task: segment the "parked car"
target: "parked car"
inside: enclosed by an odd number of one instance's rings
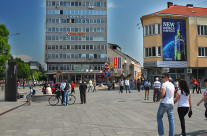
[[[57,85],[53,83],[51,84],[49,84],[52,90],[52,94],[54,94],[56,91],[55,86]],[[46,94],[44,93],[45,91],[45,87],[43,85],[42,90],[43,94]]]

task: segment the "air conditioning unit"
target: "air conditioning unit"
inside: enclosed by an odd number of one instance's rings
[[[94,9],[94,6],[88,6],[89,9]]]
[[[192,68],[187,68],[187,73],[192,73]]]

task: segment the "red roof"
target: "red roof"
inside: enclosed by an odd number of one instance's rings
[[[200,16],[207,17],[207,8],[193,7],[189,7],[185,6],[173,5],[175,6],[171,6],[168,8],[151,14],[157,14],[155,13],[162,14],[168,14],[183,15],[198,16]],[[150,13],[149,15],[151,15]]]

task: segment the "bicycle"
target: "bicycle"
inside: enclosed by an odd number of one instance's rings
[[[51,96],[48,100],[49,104],[53,106],[57,105],[59,102],[60,101],[63,106],[62,100],[62,96],[57,94],[56,92],[56,95]],[[75,103],[76,99],[76,97],[70,93],[69,94],[69,99],[68,104],[71,105]]]

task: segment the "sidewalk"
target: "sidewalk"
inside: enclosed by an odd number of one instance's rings
[[[157,127],[156,116],[159,103],[152,102],[152,90],[150,90],[150,100],[144,100],[144,91],[139,92],[136,90],[132,90],[132,93],[127,93],[120,94],[118,88],[115,88],[118,90],[100,90],[97,92],[91,93],[87,93],[86,104],[80,104],[79,91],[75,89],[76,102],[74,105],[64,106],[50,106],[47,101],[43,102],[33,102],[30,106],[26,105],[8,113],[0,116],[0,136],[21,136],[25,135],[30,136],[103,136],[157,136]],[[202,103],[198,108],[195,104],[202,98],[202,94],[192,94],[193,114],[190,120],[186,115],[186,130],[188,135],[197,136],[207,135],[207,131],[206,126],[207,122],[204,118],[204,113],[205,109]],[[178,136],[181,131],[180,124],[177,112],[177,103],[174,108],[175,122],[175,134]],[[17,103],[13,102],[5,102],[1,100],[0,105],[4,110],[7,106],[13,107],[12,106],[18,103],[20,104],[23,100],[19,99]],[[163,118],[165,129],[165,135],[168,135],[168,121],[166,113]]]

